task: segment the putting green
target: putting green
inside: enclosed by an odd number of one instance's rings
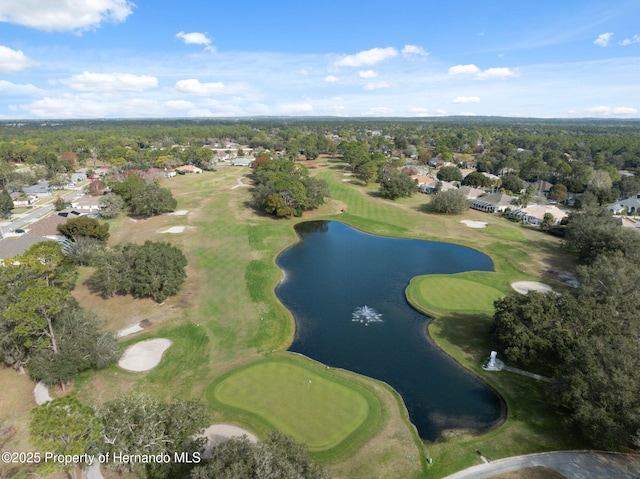
[[[229,373],[213,385],[213,395],[215,400],[224,405],[234,409],[239,409],[266,422],[273,427],[307,444],[310,451],[323,451],[334,448],[344,441],[364,424],[370,413],[370,398],[365,397],[366,391],[353,387],[348,383],[314,368],[307,368],[282,359],[276,359],[257,362]]]
[[[480,312],[492,314],[494,310],[493,302],[506,295],[498,289],[485,283],[490,282],[488,275],[495,275],[495,273],[481,273],[475,272],[470,274],[448,275],[428,275],[415,278],[411,281],[406,291],[407,297],[411,303],[419,309],[431,311],[435,313],[450,312]]]

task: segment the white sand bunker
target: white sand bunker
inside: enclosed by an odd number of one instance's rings
[[[176,211],[175,211],[168,213],[170,215],[183,216],[188,214],[188,210],[178,210]]]
[[[184,226],[173,226],[175,227],[171,227],[165,230],[160,231],[160,233],[173,233],[171,234],[183,233],[185,228]]]
[[[512,282],[511,286],[518,292],[522,294],[526,294],[530,291],[535,291],[543,293],[553,292],[553,289],[549,286],[545,284],[539,282],[529,281]]]
[[[51,396],[49,395],[49,391],[47,386],[41,381],[36,384],[33,392],[35,401],[37,405],[41,405],[46,403],[52,400]]]
[[[483,228],[487,227],[488,223],[482,221],[464,220],[459,221],[471,228]]]
[[[118,363],[118,367],[131,371],[139,372],[151,370],[158,365],[164,352],[171,346],[172,342],[169,339],[159,338],[142,341],[131,346],[125,351]]]
[[[254,443],[258,442],[258,439],[255,435],[244,429],[230,424],[215,424],[208,427],[204,432],[202,436],[207,437],[207,442],[205,446],[203,457],[205,459],[211,459],[211,451],[213,448],[221,443],[234,438],[240,438],[245,435],[249,441]]]

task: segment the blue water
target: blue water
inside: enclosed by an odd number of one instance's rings
[[[296,321],[296,336],[290,349],[330,366],[347,369],[388,383],[402,396],[412,421],[423,439],[434,440],[446,429],[487,430],[500,421],[503,411],[501,399],[480,380],[449,358],[427,336],[425,330],[429,318],[417,312],[407,304],[404,293],[410,279],[418,275],[452,273],[474,270],[493,271],[493,264],[489,257],[472,249],[452,244],[384,237],[367,234],[339,222],[327,221],[304,222],[295,227],[301,240],[278,256],[277,264],[285,273],[285,280],[278,286],[276,293],[285,306],[294,314]],[[382,322],[363,323],[352,321],[354,309],[365,305],[374,308],[381,316]]]

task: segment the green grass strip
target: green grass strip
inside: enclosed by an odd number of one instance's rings
[[[418,276],[412,279],[406,290],[407,299],[416,309],[434,314],[440,314],[452,312],[471,312],[493,314],[493,302],[505,295],[503,283],[506,278],[499,274],[491,272],[472,272],[455,274]]]
[[[347,380],[337,371],[291,354],[283,354],[243,366],[224,375],[209,386],[206,391],[206,398],[211,406],[231,413],[249,424],[258,432],[263,434],[272,429],[277,429],[306,444],[314,459],[334,458],[336,454],[340,455],[358,444],[378,427],[382,415],[381,406],[374,394],[360,385]]]

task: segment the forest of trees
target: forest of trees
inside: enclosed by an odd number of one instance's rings
[[[315,159],[321,154],[342,154],[359,178],[366,182],[377,179],[382,169],[398,165],[397,158],[413,158],[419,164],[425,164],[433,158],[464,161],[473,160],[479,172],[487,172],[501,176],[508,173],[522,180],[531,181],[542,179],[565,186],[569,192],[586,193],[586,206],[603,204],[616,197],[634,195],[640,187],[637,176],[620,177],[616,172],[621,169],[636,171],[640,165],[640,123],[633,121],[588,121],[475,118],[470,119],[392,120],[324,120],[259,120],[239,122],[217,120],[185,120],[65,122],[44,126],[39,122],[25,122],[19,125],[4,121],[0,130],[0,189],[14,190],[25,184],[33,184],[40,177],[53,178],[81,166],[91,167],[105,163],[122,170],[145,170],[151,167],[169,167],[187,163],[209,168],[212,155],[210,147],[233,143],[259,150],[267,149],[290,159]],[[36,169],[28,172],[15,167],[28,164]]]
[[[75,285],[77,274],[76,266],[63,252],[60,244],[54,241],[44,241],[33,245],[24,253],[6,262],[0,269],[0,356],[5,365],[18,369],[27,367],[31,377],[51,385],[64,385],[73,379],[82,370],[93,368],[103,368],[116,361],[120,354],[115,335],[102,331],[98,322],[90,312],[84,311],[69,292]]]
[[[603,448],[628,447],[640,439],[640,378],[637,373],[640,367],[640,312],[637,307],[640,296],[640,235],[620,225],[606,209],[594,209],[571,213],[566,226],[564,248],[580,261],[577,271],[580,286],[562,294],[530,292],[526,295],[512,294],[496,302],[493,333],[509,361],[552,376],[553,382],[549,391],[550,397],[560,408],[566,410],[569,419],[588,440]]]
[[[329,196],[328,187],[325,181],[310,176],[306,167],[283,158],[267,160],[255,168],[251,176],[254,182],[254,187],[252,191],[253,206],[279,217],[300,216],[303,211],[314,209],[324,203],[325,198]]]

